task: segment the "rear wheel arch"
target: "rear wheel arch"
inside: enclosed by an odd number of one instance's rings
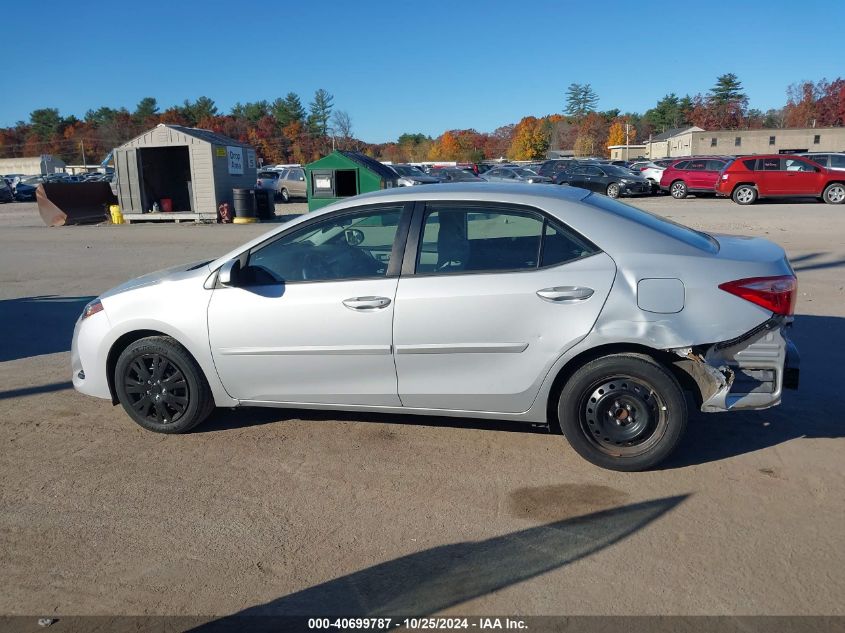
[[[560,424],[558,417],[558,402],[562,391],[567,382],[577,370],[590,362],[606,356],[624,354],[645,357],[657,363],[672,374],[684,390],[691,392],[696,405],[700,405],[702,398],[701,390],[691,375],[676,363],[679,357],[672,353],[633,343],[621,343],[601,345],[581,352],[568,361],[564,365],[558,372],[550,388],[546,404],[547,412],[547,422],[550,429],[559,434],[561,433]]]
[[[733,195],[734,191],[741,186],[749,186],[753,187],[758,190],[758,196],[759,194],[759,190],[755,182],[739,182],[735,184],[731,190],[731,195]]]

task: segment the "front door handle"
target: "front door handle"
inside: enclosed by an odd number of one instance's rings
[[[353,297],[342,301],[343,305],[350,309],[357,311],[371,311],[381,309],[387,307],[392,301],[387,297],[365,296],[367,297]]]
[[[556,303],[571,303],[585,300],[592,296],[594,292],[592,288],[573,286],[561,286],[542,289],[537,291],[537,295],[545,300]]]

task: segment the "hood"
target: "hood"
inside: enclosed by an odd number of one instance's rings
[[[194,275],[207,276],[210,272],[208,265],[211,261],[202,261],[189,264],[184,264],[147,274],[128,281],[111,289],[100,295],[99,299],[103,299],[132,290],[169,281],[184,279]]]

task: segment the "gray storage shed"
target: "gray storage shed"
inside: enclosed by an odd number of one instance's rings
[[[161,124],[113,150],[119,204],[125,220],[216,220],[219,204],[226,202],[233,206],[233,188],[253,188],[256,181],[256,152],[251,146],[211,131],[172,124]],[[160,213],[149,213],[155,203],[159,203]]]

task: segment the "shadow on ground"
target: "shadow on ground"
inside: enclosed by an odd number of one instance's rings
[[[845,384],[845,365],[840,361],[841,350],[845,348],[845,318],[798,315],[789,335],[796,343],[802,355],[800,391],[786,391],[781,406],[761,411],[742,411],[714,414],[691,413],[687,433],[675,454],[662,467],[677,468],[716,461],[756,451],[800,438],[828,439],[845,437],[845,426],[841,421],[838,390],[830,386]],[[412,425],[523,433],[550,433],[548,428],[512,422],[466,418],[287,409],[255,409],[220,410],[194,432],[204,433],[293,420],[329,421],[339,420],[360,423],[398,423]],[[564,441],[555,430],[547,441],[554,442]]]
[[[76,297],[66,297],[54,295],[46,295],[5,300],[0,300],[0,319],[3,329],[0,339],[0,363],[40,355],[69,351],[75,322],[85,305],[94,298],[90,296]]]
[[[682,495],[653,500],[546,524],[476,542],[464,542],[428,549],[367,568],[245,610],[194,629],[201,632],[238,630],[239,619],[250,616],[285,615],[364,617],[399,615],[410,617],[426,616],[565,566],[602,550],[634,534],[680,504],[689,495]],[[261,624],[247,619],[242,625]]]

